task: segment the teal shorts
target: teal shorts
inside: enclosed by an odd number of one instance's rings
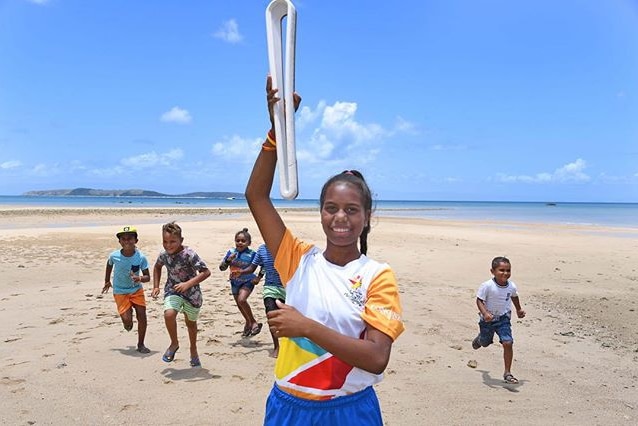
[[[169,295],[164,298],[164,311],[169,310],[175,310],[179,313],[184,312],[186,316],[189,320],[193,322],[197,321],[200,312],[200,308],[196,308],[191,305],[187,300],[177,295]]]

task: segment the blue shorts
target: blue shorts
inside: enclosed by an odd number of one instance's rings
[[[299,398],[284,392],[274,385],[266,403],[266,410],[264,422],[264,426],[277,426],[284,425],[289,426],[326,425],[335,426],[372,425],[379,426],[383,425],[379,402],[372,386],[353,394],[323,401],[309,400]]]
[[[241,288],[243,287],[249,290],[252,292],[255,286],[254,285],[250,280],[246,281],[242,281],[238,282],[236,281],[231,281],[231,292],[233,296],[237,296],[238,295]]]
[[[479,320],[480,336],[479,341],[482,347],[486,347],[493,343],[493,337],[495,332],[499,337],[499,343],[513,343],[513,338],[512,334],[510,317],[506,314],[494,319],[490,322],[486,322],[483,320]]]

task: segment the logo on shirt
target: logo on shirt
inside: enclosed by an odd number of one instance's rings
[[[351,284],[349,290],[344,295],[349,298],[351,302],[361,308],[363,308],[365,304],[365,296],[363,292],[363,289],[361,280],[361,276],[358,275],[354,278],[349,279]]]

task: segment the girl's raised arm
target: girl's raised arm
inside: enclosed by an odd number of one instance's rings
[[[270,197],[277,160],[275,146],[267,139],[256,160],[246,188],[245,194],[249,207],[267,247],[272,254],[276,256],[285,231],[285,224],[274,206]],[[269,133],[269,139],[276,138],[274,130],[273,105],[280,100],[277,96],[277,89],[272,89],[272,79],[268,75],[266,86],[268,108],[271,125],[271,129]],[[296,111],[302,99],[295,93],[294,100]]]

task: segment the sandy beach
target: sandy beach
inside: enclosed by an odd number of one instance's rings
[[[12,425],[119,425],[123,424],[258,425],[262,422],[266,398],[272,385],[274,360],[268,355],[272,344],[267,329],[253,338],[241,338],[243,322],[231,296],[226,274],[216,269],[220,259],[233,242],[234,233],[246,226],[253,235],[253,249],[263,241],[247,210],[195,209],[63,209],[1,208],[0,213],[0,240],[4,247],[0,262],[3,273],[0,301],[0,423]],[[396,341],[385,378],[376,388],[387,425],[449,425],[486,424],[634,425],[638,423],[638,229],[628,229],[509,223],[465,222],[376,217],[369,239],[369,256],[390,263],[398,276],[407,331]],[[114,234],[119,226],[130,224],[139,227],[139,247],[153,264],[161,248],[161,224],[176,219],[184,229],[185,244],[193,247],[209,265],[213,275],[202,284],[205,301],[199,323],[199,349],[203,368],[189,367],[187,332],[182,320],[178,323],[181,346],[173,363],[167,364],[160,359],[169,342],[163,321],[161,301],[149,298],[151,285],[146,284],[149,325],[146,342],[152,353],[144,355],[135,351],[137,323],[131,333],[124,331],[111,294],[101,296],[106,256],[119,246]],[[497,255],[509,256],[527,318],[513,319],[514,347],[513,373],[521,380],[519,385],[504,384],[501,345],[473,350],[470,343],[478,331],[475,296],[479,284],[489,278],[490,260]],[[303,239],[324,246],[318,212],[288,211],[282,213],[288,226]],[[259,287],[249,300],[259,322],[266,322]],[[474,359],[476,368],[467,365]]]

